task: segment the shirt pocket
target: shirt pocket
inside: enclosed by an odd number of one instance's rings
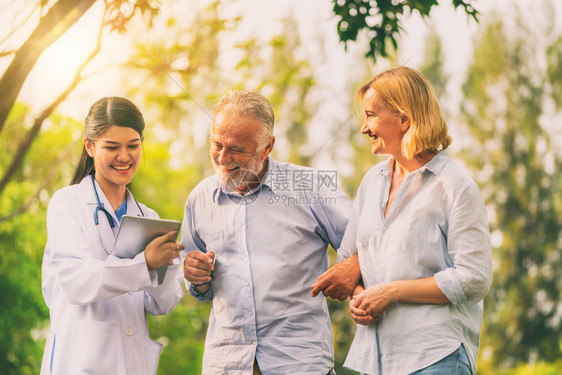
[[[71,337],[66,348],[61,348],[57,347],[56,350],[62,350],[59,364],[67,369],[61,373],[76,374],[80,373],[97,374],[120,374],[125,373],[125,369],[124,356],[122,348],[122,341],[119,332],[120,327],[117,323],[113,322],[90,320],[77,320],[71,323],[70,330]]]
[[[221,232],[212,232],[207,235],[203,240],[206,246],[206,251],[213,251],[215,255],[214,271],[212,273],[213,278],[224,273],[228,270],[228,260],[226,255],[224,239],[224,234]]]
[[[149,338],[147,338],[145,342],[145,348],[144,346],[146,364],[145,368],[147,369],[146,373],[150,375],[156,375],[160,356],[163,345]]]

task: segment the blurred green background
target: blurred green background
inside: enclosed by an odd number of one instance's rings
[[[10,62],[33,54],[22,47],[52,7],[67,0],[51,1],[0,2],[1,111],[8,113],[0,126],[0,304],[0,374],[38,374],[50,318],[41,293],[41,264],[46,238],[45,220],[47,203],[54,191],[68,184],[82,148],[83,119],[92,103],[104,95],[126,95],[141,108],[147,123],[143,161],[132,186],[136,198],[156,210],[164,218],[181,219],[184,203],[191,189],[203,178],[214,173],[208,155],[208,128],[214,100],[229,89],[254,89],[262,91],[275,107],[277,144],[272,155],[279,160],[338,171],[339,186],[352,198],[365,172],[379,160],[371,155],[368,139],[359,133],[361,120],[354,94],[361,83],[382,70],[398,64],[418,68],[430,80],[440,98],[454,141],[448,153],[468,166],[479,185],[487,205],[493,249],[494,277],[491,289],[484,301],[485,311],[478,365],[478,374],[562,374],[562,176],[562,5],[554,0],[471,2],[480,11],[477,22],[451,3],[443,2],[426,17],[404,11],[396,51],[389,39],[385,55],[365,57],[374,34],[361,31],[346,47],[339,43],[334,5],[354,2],[318,0],[308,2],[238,1],[91,1],[76,24],[55,38],[56,42],[25,72],[25,59],[12,71]],[[165,345],[158,374],[199,374],[210,303],[198,303],[187,295],[169,316],[149,318],[152,337]],[[344,302],[329,301],[335,340],[337,374],[352,374],[341,368],[355,329]],[[5,102],[19,77],[23,85],[14,104]],[[359,1],[355,12],[364,13]],[[378,20],[374,12],[368,23]]]

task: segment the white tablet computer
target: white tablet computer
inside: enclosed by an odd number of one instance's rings
[[[125,215],[121,219],[119,229],[113,247],[113,254],[118,257],[123,258],[133,258],[139,253],[143,251],[152,240],[173,230],[179,231],[181,226],[181,222],[177,220],[171,220],[141,217]],[[161,284],[167,269],[167,264],[157,269],[158,275],[158,283]]]

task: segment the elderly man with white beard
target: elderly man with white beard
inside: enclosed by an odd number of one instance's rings
[[[351,295],[361,276],[357,259],[350,257],[327,270],[327,245],[338,250],[351,210],[350,199],[338,189],[336,171],[324,171],[276,161],[269,156],[276,140],[273,135],[274,113],[268,100],[258,92],[236,91],[227,94],[218,101],[211,125],[211,159],[217,174],[203,180],[191,193],[186,202],[182,230],[182,241],[185,246],[184,274],[190,294],[200,301],[213,301],[203,358],[203,374],[262,374],[267,375],[298,374],[325,375],[333,372],[333,338],[325,297],[312,298],[321,290],[325,296],[343,300]]]

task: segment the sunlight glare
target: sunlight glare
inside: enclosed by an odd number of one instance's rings
[[[95,45],[95,37],[90,41],[84,41],[85,37],[88,39],[96,35],[81,35],[77,32],[67,33],[49,48],[45,52],[41,59],[41,67],[45,72],[43,77],[54,84],[62,83],[61,81],[69,83],[79,67],[91,52]]]

